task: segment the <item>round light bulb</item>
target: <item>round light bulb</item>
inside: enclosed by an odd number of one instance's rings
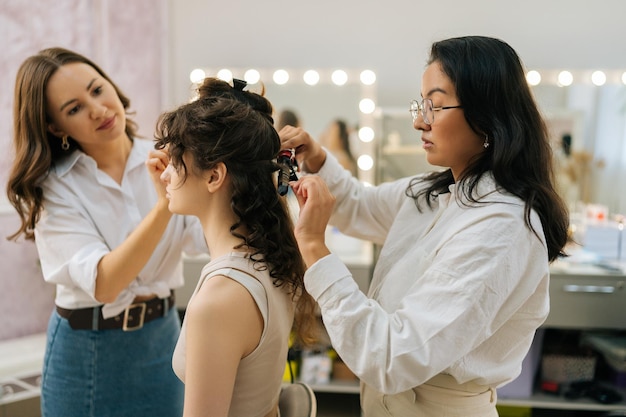
[[[359,108],[362,113],[367,114],[372,114],[375,109],[375,104],[373,100],[368,98],[364,98],[366,99],[362,99],[359,103]]]
[[[360,73],[360,80],[362,84],[367,85],[371,85],[375,83],[376,81],[376,75],[373,71],[369,70],[365,70]]]
[[[256,84],[260,79],[260,72],[254,69],[250,69],[246,71],[244,75],[244,79],[247,83],[252,84]]]
[[[332,82],[336,85],[340,86],[346,84],[347,80],[348,80],[348,76],[346,72],[342,70],[336,70],[332,73],[331,78]]]
[[[594,71],[591,76],[592,83],[597,86],[601,86],[605,84],[606,82],[606,76],[604,72],[602,71]]]
[[[231,71],[227,69],[220,69],[217,74],[217,78],[227,82],[231,82],[233,78],[233,75]]]
[[[526,75],[526,79],[529,85],[534,86],[540,84],[541,80],[541,76],[539,72],[535,70],[530,70]]]
[[[190,81],[195,84],[202,82],[206,76],[205,70],[198,68],[193,70],[190,73]]]
[[[561,71],[558,75],[558,84],[561,86],[568,86],[572,84],[573,80],[573,76],[571,72],[567,71]]]
[[[359,128],[358,135],[359,139],[363,142],[367,143],[371,142],[374,138],[375,134],[374,135],[374,131],[371,127],[367,126],[366,126]]]
[[[275,71],[273,75],[273,79],[276,84],[282,85],[287,83],[289,79],[289,75],[287,71],[282,69],[280,69]]]
[[[312,85],[311,86],[315,85],[319,82],[320,78],[320,76],[318,72],[314,70],[308,70],[304,73],[303,78],[304,82],[308,85]]]
[[[369,155],[364,154],[360,156],[357,160],[357,164],[360,170],[367,171],[371,170],[374,164],[373,158]]]

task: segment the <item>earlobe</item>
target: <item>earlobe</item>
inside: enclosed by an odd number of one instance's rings
[[[53,123],[47,125],[47,130],[52,134],[57,137],[61,138],[66,135],[65,134],[62,130],[58,129]]]

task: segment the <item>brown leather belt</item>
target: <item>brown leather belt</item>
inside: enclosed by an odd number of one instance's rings
[[[106,319],[103,318],[101,306],[71,310],[56,306],[56,310],[60,316],[68,320],[71,328],[75,330],[98,330],[121,329],[125,331],[129,331],[141,329],[146,322],[165,316],[170,309],[174,307],[175,301],[174,291],[168,298],[161,299],[156,297],[152,299],[141,302],[137,302],[130,305],[122,312],[116,316]]]

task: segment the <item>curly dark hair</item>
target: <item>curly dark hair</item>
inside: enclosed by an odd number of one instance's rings
[[[245,248],[250,251],[257,270],[268,270],[276,287],[286,287],[293,296],[298,298],[294,330],[298,341],[307,344],[313,342],[316,319],[314,313],[315,301],[304,289],[303,277],[306,267],[299,250],[293,231],[293,225],[285,199],[278,195],[275,172],[279,169],[276,158],[280,150],[280,139],[273,125],[271,103],[261,94],[243,90],[240,83],[237,89],[224,81],[216,78],[206,78],[198,90],[198,98],[172,111],[162,114],[157,125],[155,146],[159,149],[168,148],[171,163],[181,174],[184,182],[190,170],[198,174],[221,163],[225,164],[232,183],[231,207],[238,220],[230,226],[230,233],[242,241],[236,248]],[[183,154],[191,162],[189,167],[184,163]]]
[[[472,202],[477,202],[474,191],[482,175],[490,171],[499,187],[525,201],[525,223],[537,234],[530,224],[530,210],[535,210],[540,218],[547,245],[549,261],[565,255],[563,249],[568,240],[569,216],[565,205],[555,188],[552,151],[550,147],[547,128],[534,99],[526,80],[522,63],[515,51],[506,43],[498,39],[480,36],[467,36],[435,42],[432,46],[428,65],[437,62],[452,82],[469,126],[482,136],[487,135],[490,144],[489,149],[474,159],[460,176],[458,189]],[[429,207],[437,194],[448,191],[448,186],[456,181],[450,169],[429,174],[423,179],[430,183],[427,188],[417,191],[413,188],[423,180],[419,178],[413,179],[407,190],[407,195],[414,198],[419,209],[418,199],[424,198]]]

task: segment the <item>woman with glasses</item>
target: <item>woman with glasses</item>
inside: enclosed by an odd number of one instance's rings
[[[291,184],[301,207],[295,235],[308,268],[304,285],[317,301],[334,348],[361,381],[363,416],[496,416],[496,389],[517,377],[535,332],[548,316],[549,264],[562,254],[567,240],[568,214],[553,182],[551,151],[546,127],[527,84],[522,64],[514,49],[500,40],[477,35],[434,42],[422,80],[421,98],[410,103],[414,129],[421,131],[421,141],[429,162],[446,169],[367,188],[340,167],[335,158],[300,129],[286,128],[280,132],[284,148],[294,148],[301,168],[310,174]],[[345,265],[325,247],[324,232],[328,219],[344,233],[383,244],[368,294],[361,293]]]

